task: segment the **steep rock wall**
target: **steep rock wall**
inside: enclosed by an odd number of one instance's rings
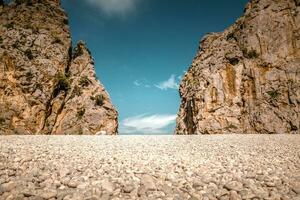
[[[84,43],[80,42],[73,53],[71,43],[71,38],[68,23],[68,17],[60,7],[60,0],[18,0],[9,5],[0,5],[0,134],[94,134],[98,133],[105,134],[116,134],[118,126],[117,117],[117,112],[111,102],[109,96],[100,82],[95,77],[93,60]]]
[[[176,134],[207,134],[230,133],[300,133],[300,43],[300,4],[298,0],[252,0],[247,4],[244,15],[233,25],[221,33],[212,33],[205,36],[201,41],[199,50],[191,66],[185,75],[180,85],[180,94],[182,99],[177,119]]]

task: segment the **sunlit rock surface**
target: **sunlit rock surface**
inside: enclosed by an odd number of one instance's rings
[[[107,134],[116,134],[118,126],[117,117],[117,112],[112,104],[109,96],[100,82],[96,78],[93,59],[87,48],[83,42],[79,42],[76,49],[72,50],[67,14],[61,9],[59,0],[19,0],[14,3],[4,6],[0,4],[0,134],[96,134],[100,132]]]
[[[300,133],[300,33],[300,6],[298,0],[252,0],[247,4],[244,15],[233,25],[221,33],[210,33],[202,39],[199,50],[191,66],[185,75],[180,85],[180,94],[182,99],[178,115],[176,131],[177,134],[206,134],[229,133]]]

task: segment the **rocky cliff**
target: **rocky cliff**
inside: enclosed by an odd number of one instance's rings
[[[0,4],[0,134],[106,134],[116,134],[118,126],[117,117],[117,112],[111,102],[109,96],[100,82],[96,79],[93,60],[89,51],[83,42],[79,42],[73,51],[68,23],[68,18],[60,6],[60,0],[16,0],[13,4],[3,6],[3,0]]]
[[[199,50],[191,66],[180,84],[181,105],[178,113],[176,134],[206,134],[229,133],[300,133],[300,23],[300,0],[251,0],[247,5],[243,16],[222,33],[212,33],[207,35],[202,39]]]

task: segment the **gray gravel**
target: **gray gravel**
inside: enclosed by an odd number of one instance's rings
[[[300,200],[300,135],[215,135],[211,136],[73,136],[0,136],[0,199],[53,199],[75,200],[87,199],[91,200],[104,199],[188,199],[194,200],[199,199],[210,200],[261,199],[275,200],[286,199]]]

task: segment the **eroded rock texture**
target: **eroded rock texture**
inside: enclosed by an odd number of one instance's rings
[[[190,68],[183,78],[180,87],[180,93],[182,100],[177,121],[176,134],[206,134],[229,133],[300,133],[300,44],[300,5],[298,0],[252,0],[247,4],[244,15],[233,25],[223,32],[209,34],[202,39],[199,50]]]
[[[93,60],[83,42],[79,42],[76,49],[72,50],[70,33],[68,23],[68,18],[60,6],[59,0],[19,0],[10,5],[0,6],[0,134],[94,134],[98,133],[107,134],[117,134],[117,112],[111,102],[109,96],[100,82],[96,79]]]

